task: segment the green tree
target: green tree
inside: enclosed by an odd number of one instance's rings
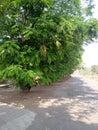
[[[98,65],[93,65],[92,67],[91,65],[91,70],[93,74],[98,74]]]
[[[81,62],[81,58],[83,51],[83,44],[91,41],[98,36],[98,20],[91,18],[88,19],[84,17],[84,14],[90,14],[91,10],[84,12],[80,0],[69,0],[71,1],[63,0],[59,0],[61,1],[55,0],[7,0],[2,2],[0,6],[0,40],[0,75],[1,79],[9,79],[16,82],[17,87],[22,88],[20,89],[30,88],[35,85],[38,79],[40,84],[48,84],[64,76],[72,73],[79,66]],[[92,8],[92,5],[89,1],[90,5],[87,2],[87,9],[88,5]]]

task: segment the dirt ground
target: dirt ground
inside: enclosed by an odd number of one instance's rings
[[[52,97],[54,97],[53,93],[55,90],[57,88],[63,85],[63,83],[64,85],[67,80],[68,82],[68,79],[72,78],[70,77],[66,77],[68,78],[64,78],[59,81],[55,83],[53,83],[50,85],[45,86],[41,86],[33,87],[30,92],[21,92],[21,91],[14,88],[10,86],[11,87],[0,87],[0,102],[6,103],[10,105],[15,106],[22,108],[30,109],[31,111],[35,109],[38,104],[40,100],[44,99],[42,98],[48,99]]]
[[[62,79],[61,81],[54,83],[49,86],[39,86],[31,89],[30,93],[23,93],[17,90],[10,88],[0,88],[0,102],[8,104],[10,106],[14,106],[22,108],[21,110],[27,109],[28,110],[35,113],[36,116],[34,120],[31,124],[26,130],[98,130],[98,83],[82,77],[77,77],[73,76],[67,80],[66,79]]]

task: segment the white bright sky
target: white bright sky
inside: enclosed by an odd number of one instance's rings
[[[98,65],[98,41],[95,43],[89,44],[89,45],[84,47],[84,51],[85,49],[83,56],[83,58],[84,66],[89,67],[93,65]],[[97,18],[98,20],[98,0],[94,0],[95,7],[93,16]]]

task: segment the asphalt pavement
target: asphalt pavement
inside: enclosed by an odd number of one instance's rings
[[[26,108],[18,108],[1,102],[0,105],[0,130],[98,130],[98,83],[90,80],[79,77],[73,77],[68,80],[68,81],[61,83],[56,84],[56,86],[45,89],[46,88],[41,88],[41,90],[37,90],[40,98],[37,102],[37,103],[32,105]]]
[[[0,130],[26,130],[27,127],[28,129],[29,124],[30,126],[32,122],[33,122],[36,115],[36,114],[28,110],[23,109],[8,105],[9,104],[1,103],[0,101]]]

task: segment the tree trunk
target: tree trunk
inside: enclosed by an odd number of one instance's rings
[[[23,92],[30,92],[31,88],[31,86],[30,85],[26,85],[23,89]]]

